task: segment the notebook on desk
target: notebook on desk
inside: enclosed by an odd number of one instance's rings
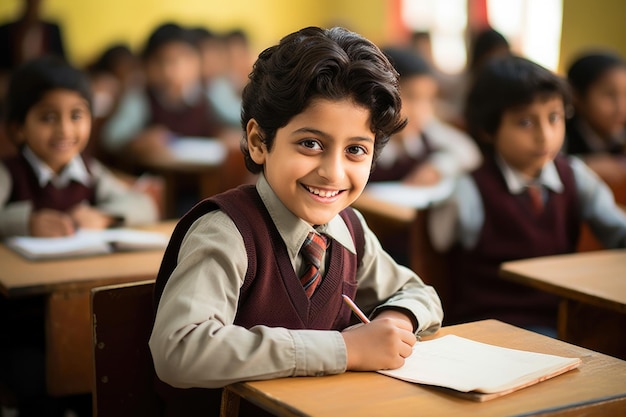
[[[168,245],[169,237],[162,233],[121,228],[116,229],[96,230],[79,230],[73,236],[49,238],[23,236],[7,238],[4,243],[10,248],[26,258],[33,260],[53,259],[97,255],[111,253],[117,251],[124,251],[158,249],[163,249]]]
[[[415,343],[413,353],[405,362],[404,366],[394,370],[381,370],[379,373],[410,382],[448,388],[462,397],[476,401],[487,401],[538,383],[576,368],[580,365],[582,359],[564,357],[500,347],[471,340],[453,335],[447,335],[436,339]]]

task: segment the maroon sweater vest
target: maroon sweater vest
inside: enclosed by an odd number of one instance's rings
[[[425,162],[433,151],[428,138],[423,132],[420,137],[424,147],[423,152],[416,156],[402,155],[392,166],[384,167],[377,165],[370,176],[370,182],[385,181],[400,181],[418,166]]]
[[[46,208],[61,211],[65,211],[69,210],[81,202],[86,201],[93,205],[95,204],[95,186],[89,187],[75,181],[71,181],[65,188],[58,189],[49,183],[45,187],[40,187],[36,174],[24,156],[20,154],[3,161],[9,172],[12,178],[13,183],[12,188],[8,202],[32,201],[34,211]],[[88,167],[87,160],[84,165]]]
[[[447,312],[450,323],[492,318],[520,326],[549,326],[555,328],[558,298],[544,292],[499,278],[498,271],[501,263],[506,261],[575,252],[581,221],[573,172],[566,160],[560,156],[555,159],[556,168],[564,185],[563,193],[550,192],[542,213],[538,217],[533,214],[530,200],[527,194],[514,195],[509,192],[502,174],[493,158],[487,157],[483,166],[473,173],[484,206],[485,220],[476,246],[470,250],[464,250],[458,245],[450,252],[448,261],[452,294],[451,303]]]
[[[356,272],[364,247],[364,238],[362,226],[352,209],[348,208],[340,213],[354,239],[358,253],[356,257],[336,241],[330,240],[327,266],[324,278],[311,298],[307,297],[293,268],[285,245],[254,185],[244,185],[200,202],[185,215],[176,226],[165,254],[155,284],[155,312],[166,283],[175,267],[181,243],[191,224],[201,216],[213,210],[222,210],[233,220],[244,240],[248,261],[248,269],[242,286],[234,324],[249,328],[256,325],[302,329],[342,330],[351,323],[351,311],[343,302],[341,293],[354,297],[357,289]],[[165,404],[165,416],[218,415],[221,390],[193,389],[188,390],[176,389],[158,380],[157,388]]]
[[[176,109],[168,109],[162,106],[155,96],[153,90],[147,89],[147,94],[150,107],[151,118],[148,124],[155,125],[163,125],[176,134],[182,136],[214,137],[218,135],[221,129],[221,125],[216,116],[213,109],[207,99],[203,96],[198,102],[191,106],[186,106]]]

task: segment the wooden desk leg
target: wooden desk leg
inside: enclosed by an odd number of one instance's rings
[[[558,310],[557,323],[557,335],[558,339],[566,341],[569,339],[568,331],[569,319],[569,301],[566,299],[562,299],[559,304]]]
[[[90,393],[92,385],[93,375],[92,365],[93,361],[93,355],[90,318],[90,295],[87,289],[82,290],[53,292],[48,298],[46,308],[46,348],[47,388],[50,395],[57,396]]]
[[[227,387],[223,389],[222,394],[220,413],[220,417],[237,417],[239,414],[240,396],[231,390]]]

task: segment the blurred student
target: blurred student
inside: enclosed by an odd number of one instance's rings
[[[374,370],[400,367],[410,353],[417,333],[432,333],[439,328],[442,316],[438,295],[409,269],[399,266],[385,253],[361,216],[349,207],[364,189],[374,160],[390,135],[404,124],[394,68],[376,46],[360,36],[341,28],[324,29],[309,27],[284,37],[279,44],[262,51],[243,95],[243,151],[249,171],[260,174],[256,185],[243,186],[201,202],[178,223],[158,274],[155,293],[157,308],[150,346],[158,376],[169,385],[182,389],[162,391],[166,406],[164,416],[218,415],[221,387],[234,382],[284,377],[338,374],[350,370]],[[355,326],[350,308],[342,301],[342,293],[354,298],[371,318],[371,323]]]
[[[460,178],[451,202],[433,210],[431,229],[434,247],[446,252],[452,296],[450,304],[445,306],[449,323],[492,318],[550,335],[556,335],[557,297],[529,287],[504,280],[497,275],[500,264],[505,261],[575,252],[581,223],[586,221],[598,239],[608,248],[626,247],[626,216],[614,203],[612,194],[605,184],[580,160],[563,156],[559,153],[565,137],[565,112],[570,98],[566,81],[548,70],[524,58],[511,56],[494,58],[478,73],[469,93],[466,110],[467,125],[471,134],[484,145],[484,161],[477,170]]]
[[[370,177],[370,181],[401,181],[408,184],[427,186],[437,184],[441,179],[453,177],[477,167],[480,162],[480,152],[471,138],[463,132],[438,120],[434,114],[434,101],[437,95],[438,87],[437,81],[428,62],[412,50],[407,48],[390,48],[383,49],[399,74],[400,93],[402,100],[402,112],[408,121],[405,127],[393,136],[382,152]]]
[[[617,182],[626,180],[626,61],[620,56],[610,52],[600,51],[583,54],[572,63],[567,72],[567,78],[573,90],[574,115],[567,123],[567,138],[565,149],[568,154],[580,156],[592,170],[609,182]]]
[[[21,64],[31,59],[45,55],[53,55],[66,59],[65,47],[61,29],[58,23],[41,19],[41,0],[21,0],[22,8],[18,18],[0,25],[0,98],[4,98],[8,77],[12,70]]]
[[[156,28],[149,37],[142,55],[146,84],[145,88],[130,91],[123,96],[115,112],[102,128],[101,137],[103,147],[115,155],[137,161],[168,152],[168,143],[177,137],[183,136],[202,137],[218,137],[223,131],[223,126],[210,103],[203,88],[200,69],[200,57],[192,31],[173,23],[166,23]]]
[[[156,208],[148,196],[133,191],[115,179],[111,173],[95,160],[80,156],[89,139],[91,124],[91,93],[87,76],[62,60],[51,57],[42,57],[28,62],[17,68],[10,79],[6,121],[10,136],[19,147],[19,155],[0,162],[0,238],[18,235],[53,237],[72,235],[78,228],[101,229],[112,226],[150,223],[156,220]],[[45,384],[44,335],[43,300],[38,298],[15,302],[0,297],[0,383],[8,387],[15,397],[15,406],[20,416],[62,416],[62,403],[47,396]]]
[[[0,237],[25,235],[50,237],[72,235],[78,228],[101,229],[118,225],[132,225],[154,222],[157,218],[157,212],[152,200],[146,195],[133,191],[121,183],[99,161],[81,156],[90,138],[92,117],[91,108],[91,92],[87,76],[63,61],[52,57],[42,57],[29,62],[18,68],[10,80],[6,120],[9,135],[20,150],[17,156],[2,161],[0,165]]]
[[[230,72],[230,61],[228,49],[225,37],[211,31],[205,28],[197,28],[193,30],[197,45],[200,52],[201,62],[201,73],[203,84],[207,90],[208,98],[216,111],[219,118],[225,123],[233,127],[240,128],[241,106],[241,94],[240,87],[234,85]]]
[[[475,76],[490,59],[498,57],[511,55],[511,47],[507,39],[499,32],[491,27],[487,27],[474,34],[471,38],[468,53],[468,59],[465,69],[457,78],[456,82],[452,82],[448,79],[444,86],[443,96],[438,105],[437,111],[442,119],[452,124],[465,130],[464,109],[469,87],[473,82]]]

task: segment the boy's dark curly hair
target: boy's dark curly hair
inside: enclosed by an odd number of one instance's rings
[[[242,120],[244,135],[241,145],[247,169],[253,173],[260,173],[263,168],[251,159],[247,145],[246,126],[251,119],[255,119],[261,129],[265,146],[271,150],[278,129],[285,126],[296,115],[304,111],[313,99],[323,98],[333,100],[350,99],[369,110],[371,115],[371,128],[375,136],[374,162],[392,134],[401,129],[406,123],[401,114],[401,101],[398,90],[397,73],[379,48],[360,35],[339,27],[328,29],[308,27],[286,36],[278,44],[267,49],[260,54],[249,77],[249,82],[243,91]]]

